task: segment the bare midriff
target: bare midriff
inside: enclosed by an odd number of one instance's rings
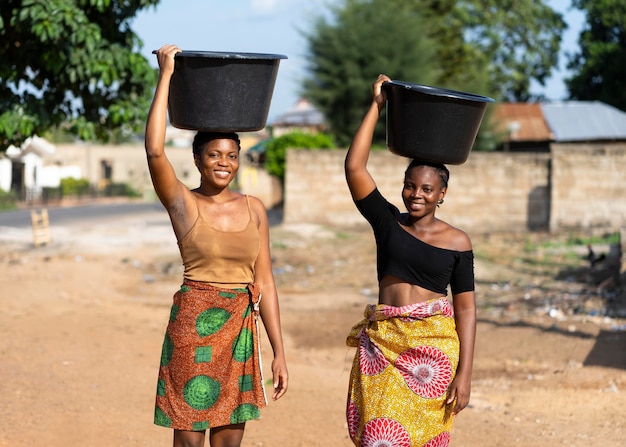
[[[444,297],[441,293],[434,292],[426,289],[419,286],[410,284],[403,280],[394,276],[386,275],[381,280],[379,284],[379,304],[383,304],[392,306],[399,307]]]

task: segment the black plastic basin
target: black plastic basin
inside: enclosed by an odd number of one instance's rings
[[[168,107],[170,122],[174,127],[193,130],[228,132],[256,131],[265,127],[279,65],[280,59],[286,59],[285,55],[249,53],[238,53],[195,51],[184,51],[175,55],[175,69],[171,81]]]
[[[488,103],[494,102],[493,98],[463,92],[393,80],[383,84],[387,97],[387,147],[392,153],[406,157],[447,164],[461,164],[466,161],[473,145]]]

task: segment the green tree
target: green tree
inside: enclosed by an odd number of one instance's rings
[[[140,53],[142,42],[130,27],[130,22],[140,9],[156,5],[159,0],[3,0],[0,9],[0,124],[0,152],[12,144],[18,145],[29,136],[42,133],[65,124],[69,131],[85,140],[101,139],[105,142],[113,130],[125,129],[129,131],[139,130],[144,124],[156,75],[146,59]]]
[[[381,71],[393,79],[408,80],[425,84],[432,83],[436,78],[437,66],[434,56],[436,52],[435,44],[425,35],[425,26],[413,7],[394,0],[346,0],[344,5],[331,7],[333,17],[331,21],[321,17],[317,18],[311,31],[305,34],[308,40],[308,75],[302,86],[302,94],[313,102],[324,113],[333,134],[340,145],[348,144],[371,101],[371,85]],[[380,123],[376,133],[378,141],[384,138],[384,128]]]
[[[313,101],[325,115],[339,144],[347,144],[355,130],[371,97],[367,88],[381,70],[395,79],[478,93],[510,101],[524,101],[530,99],[530,81],[535,80],[542,85],[557,63],[561,34],[565,26],[562,16],[548,7],[542,0],[345,0],[330,9],[330,18],[319,17],[311,31],[305,34],[308,40],[308,77],[303,81],[302,94]],[[483,142],[493,141],[493,133],[485,125],[478,139]],[[384,139],[383,125],[379,125],[374,139],[379,143]]]
[[[573,6],[586,12],[586,22],[578,38],[579,52],[569,56],[567,68],[571,70],[574,74],[565,81],[571,98],[581,100],[597,100],[605,102],[626,111],[626,2],[622,0],[573,0]]]
[[[474,58],[487,63],[487,91],[492,92],[500,99],[513,102],[531,100],[530,87],[531,79],[543,85],[557,64],[562,33],[566,26],[561,14],[553,10],[542,0],[468,0],[455,2],[455,7],[451,12],[451,18],[443,17],[443,25],[447,20],[464,31],[465,40],[462,44],[466,55],[463,64],[454,63],[453,67],[457,72],[465,70]],[[459,43],[452,42],[453,47]]]

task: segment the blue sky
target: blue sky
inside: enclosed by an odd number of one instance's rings
[[[142,11],[134,21],[132,27],[144,43],[143,53],[157,67],[155,56],[150,53],[167,43],[174,43],[184,50],[268,53],[286,55],[287,59],[281,59],[269,115],[269,121],[288,110],[298,99],[298,90],[306,65],[304,54],[306,50],[306,40],[301,34],[300,30],[309,31],[312,24],[312,19],[327,11],[326,4],[336,4],[337,0],[161,0],[157,7]],[[569,26],[564,35],[562,51],[574,51],[583,16],[577,11],[569,11],[570,0],[548,0],[549,5],[564,14]],[[565,98],[566,91],[562,79],[565,74],[565,59],[562,55],[559,70],[550,80],[545,88],[534,87],[533,92],[542,92],[550,99],[557,100]]]

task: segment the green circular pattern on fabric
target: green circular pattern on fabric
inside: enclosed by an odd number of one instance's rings
[[[160,364],[161,366],[165,366],[169,364],[171,360],[174,348],[174,344],[168,334],[166,332],[164,339],[162,347],[161,357]]]
[[[159,407],[155,407],[154,422],[157,425],[165,427],[170,427],[171,425],[171,418],[168,417]]]
[[[248,328],[243,328],[240,333],[238,337],[234,341],[232,346],[233,360],[240,362],[244,362],[250,358],[253,352],[254,347],[253,338],[253,334]]]
[[[172,305],[170,313],[169,321],[172,322],[174,321],[179,311],[179,306],[177,305]]]
[[[199,336],[204,337],[213,334],[221,329],[226,322],[231,316],[229,312],[221,308],[211,308],[201,313],[196,320],[196,330]]]
[[[219,382],[205,375],[198,376],[195,376],[186,383],[183,389],[183,396],[188,405],[197,410],[205,410],[211,407],[217,400],[219,396],[221,387]]]
[[[252,313],[252,309],[253,309],[252,305],[248,305],[250,306],[247,306],[245,312],[244,310],[243,318],[247,318]]]
[[[249,420],[256,419],[260,417],[260,411],[258,407],[252,404],[243,404],[236,408],[231,415],[230,420],[230,424],[237,424],[245,422]]]

